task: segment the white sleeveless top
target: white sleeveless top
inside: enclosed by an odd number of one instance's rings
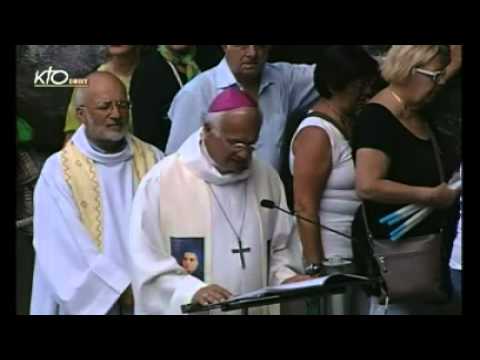
[[[293,175],[295,157],[292,150],[295,139],[301,130],[307,127],[318,127],[323,129],[327,134],[330,140],[332,159],[332,169],[320,201],[319,213],[320,223],[331,228],[349,235],[351,234],[351,226],[356,212],[361,203],[355,191],[355,173],[351,147],[343,135],[333,124],[326,120],[321,118],[312,116],[303,120],[293,137],[290,147],[290,155],[289,159],[290,167],[290,171]],[[338,235],[322,228],[321,233],[323,247],[326,259],[335,256],[340,256],[348,258],[353,258],[351,240],[345,237]]]

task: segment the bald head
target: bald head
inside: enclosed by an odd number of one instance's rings
[[[88,82],[88,87],[84,88],[78,88],[75,90],[74,99],[75,107],[84,106],[89,98],[97,96],[103,92],[114,90],[114,92],[123,92],[124,98],[127,99],[127,92],[124,84],[120,81],[118,77],[108,72],[100,71],[95,72],[87,76]]]

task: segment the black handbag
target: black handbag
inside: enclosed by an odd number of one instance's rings
[[[380,297],[380,304],[397,303],[427,303],[436,304],[448,301],[448,293],[442,281],[443,228],[437,233],[420,236],[403,238],[395,242],[388,239],[375,238],[370,230],[364,205],[362,204],[362,216],[371,253],[378,268],[378,272],[381,278],[382,295]],[[440,174],[441,182],[445,181],[443,166],[441,162],[438,144],[434,134],[430,129],[431,137],[438,169]]]

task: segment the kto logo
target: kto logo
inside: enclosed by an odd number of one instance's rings
[[[88,87],[88,79],[71,79],[68,73],[64,70],[54,70],[51,65],[48,69],[41,72],[38,70],[35,72],[34,87]]]

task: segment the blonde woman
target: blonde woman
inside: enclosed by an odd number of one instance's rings
[[[459,159],[455,152],[453,140],[435,129],[430,120],[422,113],[422,109],[430,102],[442,87],[461,67],[461,46],[433,45],[394,45],[387,54],[381,68],[383,77],[390,84],[374,97],[361,113],[354,127],[352,146],[356,164],[356,190],[365,205],[369,227],[375,237],[386,238],[391,230],[388,226],[380,224],[378,220],[384,216],[408,204],[420,204],[438,209],[424,221],[410,232],[407,236],[418,236],[438,232],[446,222],[446,217],[450,215],[453,206],[458,199],[458,192],[450,190],[441,179],[435,156],[431,130],[439,144],[446,182],[459,166]],[[390,312],[401,314],[427,314],[437,313],[438,309],[424,304],[390,305]],[[353,230],[354,236],[359,239],[365,239],[365,231],[360,210],[356,212]],[[357,260],[366,258],[365,245],[363,241],[355,247]],[[385,309],[376,303],[374,298],[373,313],[381,313]]]

